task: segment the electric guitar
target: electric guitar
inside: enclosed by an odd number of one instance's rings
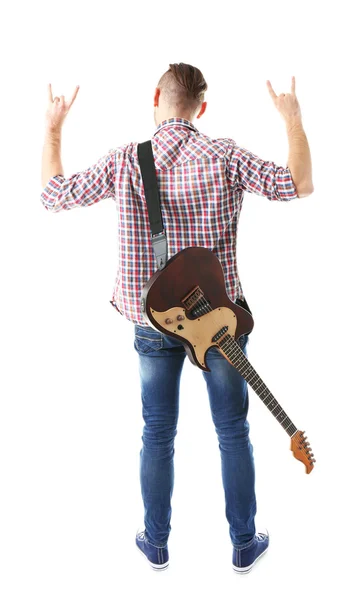
[[[206,354],[210,347],[217,347],[219,351],[239,372],[256,393],[291,438],[290,448],[295,458],[304,463],[307,475],[312,471],[315,460],[303,431],[298,430],[252,366],[237,341],[240,336],[252,331],[254,324],[253,318],[249,311],[231,301],[227,294],[222,266],[218,258],[212,251],[200,246],[193,246],[184,249],[170,258],[162,269],[156,271],[143,288],[141,299],[141,309],[147,323],[155,329],[180,341],[183,345],[191,362],[204,371],[211,371],[207,365]]]

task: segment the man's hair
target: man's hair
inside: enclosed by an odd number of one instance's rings
[[[184,111],[190,111],[194,114],[198,108],[204,101],[204,94],[207,89],[207,84],[200,70],[197,68],[185,63],[174,63],[169,65],[170,69],[163,74],[158,83],[157,87],[160,88],[163,99],[169,106]]]

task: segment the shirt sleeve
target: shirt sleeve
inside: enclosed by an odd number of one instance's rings
[[[40,197],[41,201],[46,209],[52,212],[57,212],[61,210],[69,210],[81,206],[90,206],[106,198],[115,198],[115,154],[118,149],[111,149],[93,165],[87,169],[74,174],[67,178],[61,175],[56,175],[49,180]]]
[[[227,176],[232,186],[250,193],[254,193],[258,195],[265,196],[268,200],[283,201],[288,201],[298,197],[297,192],[289,167],[278,166],[274,162],[266,161],[232,141],[228,149],[227,164]]]

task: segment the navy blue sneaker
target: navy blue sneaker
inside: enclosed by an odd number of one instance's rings
[[[157,547],[148,542],[145,536],[145,531],[138,530],[136,537],[136,544],[139,550],[145,557],[148,561],[150,565],[153,569],[158,571],[165,570],[169,565],[169,556],[168,549],[167,545],[163,547]]]
[[[234,546],[233,553],[233,569],[237,572],[242,574],[247,573],[251,570],[256,561],[267,551],[269,544],[269,533],[267,529],[265,533],[256,533],[252,541],[247,545],[241,549],[236,549]]]

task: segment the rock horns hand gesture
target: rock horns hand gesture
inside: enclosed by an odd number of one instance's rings
[[[60,130],[67,115],[77,95],[80,86],[76,86],[76,88],[70,101],[65,102],[65,97],[63,96],[53,98],[51,84],[48,84],[48,92],[49,96],[48,99],[49,103],[48,108],[46,114],[46,118],[47,128],[50,130]]]
[[[301,112],[299,103],[295,94],[295,78],[293,75],[291,86],[291,92],[287,94],[282,93],[278,97],[275,93],[269,80],[267,80],[267,86],[270,94],[276,107],[286,121],[290,119],[301,119]]]

